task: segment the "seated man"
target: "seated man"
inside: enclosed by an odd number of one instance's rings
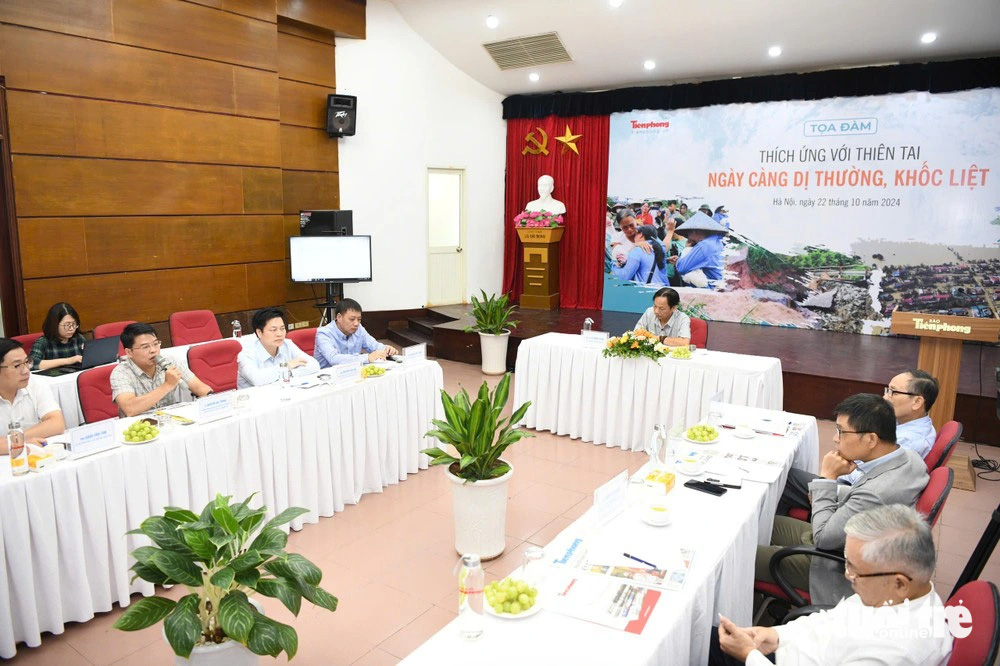
[[[690,317],[678,309],[680,299],[678,292],[671,288],[665,287],[655,292],[652,307],[646,309],[635,326],[635,330],[644,329],[658,336],[663,344],[670,346],[686,346],[690,344]]]
[[[7,433],[10,423],[18,422],[24,433],[26,442],[41,443],[47,437],[63,433],[65,429],[64,417],[50,389],[41,381],[31,381],[31,361],[18,341],[0,337],[0,455],[8,454]]]
[[[360,304],[353,299],[345,298],[338,303],[335,310],[335,320],[317,331],[314,355],[321,368],[326,368],[340,364],[361,361],[366,363],[384,359],[389,355],[395,355],[400,352],[392,347],[380,343],[369,334],[361,324],[362,312]]]
[[[283,312],[277,308],[265,308],[254,313],[252,323],[256,338],[244,342],[244,349],[238,355],[238,368],[237,385],[240,389],[272,383],[280,379],[280,363],[286,363],[293,376],[308,375],[319,371],[320,367],[316,359],[307,355],[290,340],[286,339],[286,323]]]
[[[914,509],[895,504],[870,509],[855,515],[846,522],[845,575],[855,593],[829,610],[810,614],[781,626],[740,628],[724,617],[717,631],[713,626],[709,664],[769,664],[768,655],[778,664],[925,664],[930,666],[945,664],[952,649],[952,637],[947,626],[942,602],[931,581],[936,561],[934,544],[930,527]]]
[[[836,406],[834,413],[836,419],[835,450],[826,454],[821,462],[820,475],[808,484],[811,501],[811,524],[785,516],[776,516],[770,546],[757,546],[755,580],[773,581],[768,566],[772,556],[784,546],[813,545],[824,550],[841,551],[845,542],[844,526],[848,519],[864,510],[880,505],[894,503],[913,506],[929,479],[924,461],[913,451],[900,447],[895,440],[895,417],[891,406],[882,398],[873,394],[857,394],[846,399]],[[794,555],[781,561],[781,571],[795,588],[809,590],[813,604],[836,604],[848,589],[839,564],[822,558]],[[837,483],[837,478],[856,469],[863,471],[858,481],[851,486]]]
[[[675,233],[687,238],[689,246],[676,258],[672,258],[677,271],[685,284],[700,288],[713,288],[722,278],[723,255],[725,246],[725,237],[728,232],[726,228],[711,218],[711,211],[706,216],[700,211],[675,229]]]
[[[200,380],[186,367],[179,367],[159,355],[161,344],[152,325],[142,323],[134,323],[126,326],[120,337],[127,359],[113,369],[110,379],[113,401],[118,405],[120,416],[131,416],[180,402],[183,398],[183,392],[188,391],[200,398],[213,392],[210,387]]]
[[[913,451],[923,458],[930,452],[936,438],[936,432],[928,413],[935,401],[938,393],[937,380],[927,372],[920,370],[909,370],[893,377],[884,391],[884,396],[895,412],[897,444]],[[791,468],[779,506],[778,514],[785,514],[790,507],[809,508],[808,485],[817,475],[796,468]],[[863,471],[857,469],[838,478],[838,482],[853,485],[860,477]]]

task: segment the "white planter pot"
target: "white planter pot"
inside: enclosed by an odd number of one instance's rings
[[[495,479],[483,481],[468,482],[446,470],[448,478],[452,483],[452,492],[455,523],[455,549],[460,554],[478,553],[482,560],[494,559],[503,553],[505,546],[505,526],[508,483],[513,473],[513,466],[507,473]]]
[[[482,373],[489,375],[503,375],[506,371],[506,359],[510,330],[500,334],[488,334],[480,332],[482,363]]]
[[[193,648],[190,659],[175,655],[175,666],[259,666],[260,657],[237,641],[227,639],[223,643],[197,646]],[[247,600],[263,615],[264,610],[258,601],[253,598]],[[165,634],[161,628],[164,641],[167,642]]]

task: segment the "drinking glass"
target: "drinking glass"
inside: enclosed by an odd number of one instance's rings
[[[525,550],[522,558],[521,577],[529,586],[539,588],[545,577],[545,552],[541,547],[531,546]]]

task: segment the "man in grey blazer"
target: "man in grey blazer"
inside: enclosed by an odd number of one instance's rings
[[[834,437],[835,450],[828,453],[821,462],[820,475],[808,484],[811,501],[811,523],[783,516],[776,516],[770,545],[757,547],[755,579],[771,581],[768,564],[772,555],[785,546],[812,545],[824,550],[842,553],[846,540],[844,525],[854,515],[875,506],[891,504],[914,506],[929,479],[924,462],[915,452],[897,445],[895,413],[888,402],[875,394],[857,394],[844,400],[835,408],[836,430]],[[796,555],[782,560],[781,571],[796,588],[809,590],[812,603],[835,604],[851,593],[851,584],[844,578],[842,564],[822,558]],[[860,469],[863,475],[852,485],[838,484],[837,477]]]

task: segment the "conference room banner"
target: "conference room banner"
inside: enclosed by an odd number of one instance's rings
[[[996,317],[1000,300],[1000,88],[944,94],[917,93],[786,102],[722,105],[677,111],[636,111],[611,115],[603,309],[642,312],[662,284],[676,284],[686,312],[711,320],[879,334],[885,332],[893,309],[981,317]],[[630,238],[633,221],[617,222],[631,212],[637,227],[650,226],[664,239],[671,215],[679,232],[696,229],[661,242],[652,262],[644,254],[642,229]]]

